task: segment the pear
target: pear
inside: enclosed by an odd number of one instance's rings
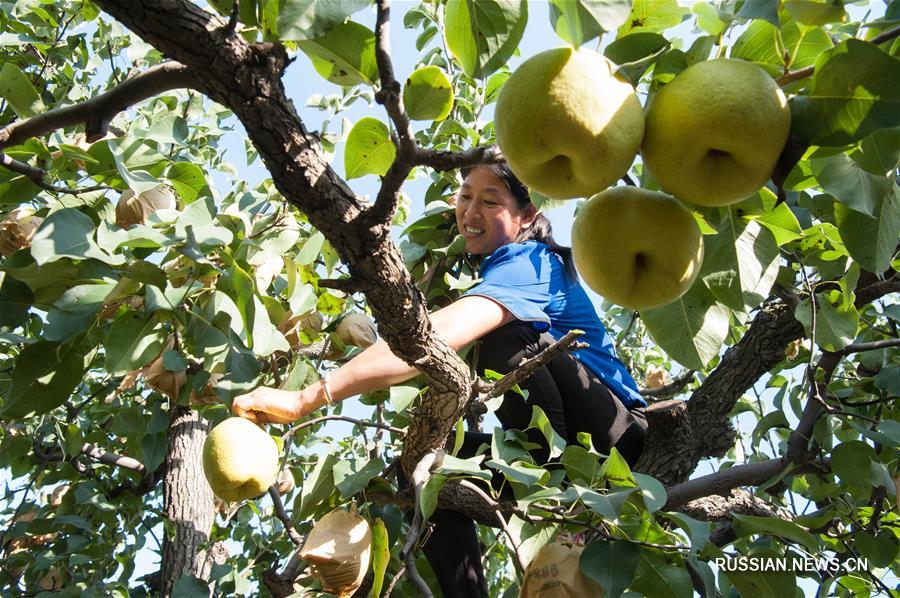
[[[208,435],[203,448],[203,469],[210,486],[215,494],[226,501],[240,501],[256,497],[264,492],[275,482],[278,472],[278,449],[274,439],[257,425],[246,419],[232,416],[216,426]]]

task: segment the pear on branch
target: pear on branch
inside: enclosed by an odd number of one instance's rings
[[[44,219],[34,215],[34,210],[29,207],[17,207],[9,212],[6,218],[0,225],[0,255],[8,256],[24,248],[30,247],[32,238]]]
[[[136,195],[132,189],[125,190],[121,195],[116,206],[116,224],[121,228],[126,229],[135,224],[143,224],[149,215],[161,209],[175,209],[176,205],[174,194],[167,186],[161,185]]]
[[[368,522],[356,513],[354,508],[352,512],[339,508],[328,513],[317,522],[307,537],[299,556],[309,563],[314,576],[321,582],[324,591],[346,598],[352,595],[361,584],[369,568],[371,553],[372,533]]]

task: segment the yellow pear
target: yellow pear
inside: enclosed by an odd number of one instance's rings
[[[790,128],[790,111],[784,94],[768,73],[753,63],[734,59],[716,59],[695,64],[680,73],[653,98],[648,109],[642,156],[647,169],[663,189],[684,201],[705,206],[722,206],[742,200],[758,191],[768,180],[786,143]]]
[[[702,235],[693,216],[679,201],[665,194],[629,186],[620,186],[605,191],[593,197],[582,206],[572,226],[572,248],[576,268],[588,286],[606,299],[629,309],[646,309],[670,303],[686,292],[698,274],[703,256]]]
[[[608,187],[624,175],[634,160],[644,133],[644,113],[631,85],[613,74],[615,65],[593,50],[564,47],[541,52],[522,63],[504,84],[496,106],[495,129],[497,142],[512,170],[526,185],[546,196],[561,199],[587,197]]]
[[[225,501],[239,501],[255,497],[266,491],[275,482],[278,471],[278,448],[273,438],[263,430],[249,420],[238,417],[231,417],[218,425],[209,433],[203,447],[203,466],[206,477],[214,493]]]

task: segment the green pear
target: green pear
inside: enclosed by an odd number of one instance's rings
[[[790,128],[790,111],[784,94],[768,73],[753,63],[734,59],[716,59],[695,64],[680,73],[651,100],[647,113],[646,132],[642,146],[642,157],[647,169],[663,189],[684,201],[705,206],[722,206],[742,200],[758,191],[768,180],[786,143]]]
[[[239,417],[231,417],[218,425],[209,433],[203,447],[203,469],[211,488],[217,496],[226,501],[240,501],[258,496],[264,492],[275,482],[278,472],[279,451],[274,439],[257,425],[246,419]]]
[[[595,195],[580,208],[572,227],[572,251],[577,270],[588,286],[605,298],[626,308],[639,310],[662,306],[675,300],[688,290],[699,272],[703,257],[702,234],[692,214],[677,200],[669,195],[631,186],[619,186]]]
[[[615,66],[604,57],[589,49],[576,50],[566,47],[544,51],[523,62],[503,85],[495,110],[495,129],[497,142],[512,170],[527,185],[545,196],[561,199],[589,196],[606,188],[624,175],[634,160],[644,133],[643,111],[631,85],[613,74]]]

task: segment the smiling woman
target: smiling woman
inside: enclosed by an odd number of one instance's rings
[[[527,430],[537,409],[545,414],[555,432],[567,443],[575,443],[580,433],[590,433],[595,450],[607,455],[614,446],[633,465],[642,451],[646,424],[642,408],[646,406],[632,377],[616,355],[611,340],[573,272],[570,250],[555,243],[549,223],[531,202],[528,190],[504,164],[469,168],[455,201],[457,224],[466,240],[466,252],[483,258],[479,272],[483,281],[455,302],[431,315],[434,326],[455,351],[475,341],[481,342],[475,367],[481,377],[489,370],[508,374],[524,359],[534,357],[572,330],[581,329],[588,346],[572,354],[560,354],[520,385],[528,392],[525,402],[516,390],[507,392],[495,415],[504,429]],[[296,393],[263,386],[234,400],[233,413],[260,422],[292,422],[331,402],[397,384],[414,376],[418,372],[390,352],[385,342],[379,341],[324,379]],[[424,548],[445,596],[488,596],[474,522],[459,513],[439,509],[432,515],[433,531]],[[531,451],[535,463],[544,464],[557,455],[541,431],[533,428],[525,433],[536,448]],[[467,432],[458,456],[473,457],[482,445],[491,446],[491,434]]]

